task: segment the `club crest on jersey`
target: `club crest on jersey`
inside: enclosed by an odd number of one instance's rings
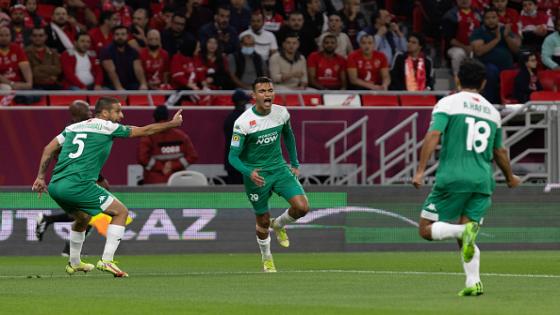
[[[250,128],[252,128],[256,127],[257,123],[256,124],[256,120],[252,120],[249,122]]]
[[[236,134],[235,133],[232,137],[230,146],[231,145],[233,147],[239,147],[240,145],[240,136]]]

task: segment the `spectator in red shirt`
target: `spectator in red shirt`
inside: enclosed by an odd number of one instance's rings
[[[99,60],[90,54],[89,53],[91,45],[91,38],[89,34],[85,33],[81,33],[77,35],[75,43],[75,50],[68,50],[62,53],[61,58],[63,77],[63,86],[67,89],[75,90],[82,89],[88,89],[101,90],[103,82],[103,74],[100,65]]]
[[[274,33],[278,32],[283,24],[284,20],[283,12],[277,12],[277,4],[276,0],[262,0],[261,7],[264,19],[264,25],[263,29]]]
[[[314,88],[321,90],[329,89],[334,90],[344,90],[347,88],[346,71],[346,60],[341,56],[335,53],[337,45],[337,39],[335,35],[331,34],[326,34],[322,40],[322,51],[313,52],[308,58],[307,63],[309,80],[309,85]]]
[[[109,45],[112,41],[112,31],[113,27],[117,26],[119,22],[119,17],[115,12],[109,11],[105,11],[100,14],[99,21],[99,26],[90,30],[89,33],[91,40],[91,51],[93,51],[95,56],[99,56],[102,49]]]
[[[523,10],[521,11],[520,22],[520,29],[522,33],[522,45],[525,50],[531,50],[535,51],[539,49],[547,35],[554,30],[554,26],[551,17],[546,13],[537,10],[537,5],[536,0],[523,0]]]
[[[22,48],[30,44],[31,28],[27,28],[25,25],[25,18],[26,8],[22,5],[18,4],[10,8],[11,23],[11,27],[13,42],[19,44]]]
[[[444,16],[442,22],[442,28],[444,36],[449,42],[450,47],[447,52],[448,56],[450,57],[453,74],[457,75],[461,61],[466,57],[471,55],[472,51],[470,44],[469,38],[473,31],[480,26],[481,18],[478,12],[473,9],[471,5],[471,0],[457,0],[457,6],[448,11]]]
[[[171,76],[172,84],[175,89],[182,90],[200,90],[196,83],[196,75],[194,63],[192,56],[194,48],[190,43],[184,43],[180,50],[175,54],[173,56],[171,60]]]
[[[48,37],[47,46],[56,49],[60,53],[61,53],[68,49],[73,49],[73,39],[77,36],[78,30],[74,26],[69,23],[67,11],[64,7],[57,7],[53,12],[51,22],[46,28]]]
[[[119,25],[124,26],[128,28],[132,23],[132,11],[130,7],[126,5],[125,0],[107,0],[102,6],[102,11],[111,11],[116,13],[120,21]]]
[[[26,28],[30,29],[36,26],[43,27],[47,25],[46,21],[42,17],[37,14],[37,1],[35,0],[25,0],[24,3],[26,9],[24,21]]]
[[[539,0],[538,3],[538,10],[541,11],[545,12],[549,15],[555,20],[559,19],[560,17],[560,0]]]
[[[175,172],[187,169],[189,165],[195,163],[198,159],[198,154],[192,143],[190,137],[184,132],[178,128],[176,128],[157,134],[141,138],[138,153],[138,161],[144,168],[144,173],[143,184],[155,184],[166,183],[171,175]],[[167,121],[170,117],[166,106],[158,106],[155,110],[153,114],[155,122],[160,122]]]
[[[153,29],[147,32],[147,47],[141,49],[139,54],[146,77],[149,89],[157,90],[162,89],[169,89],[169,74],[170,70],[169,57],[166,51],[161,48],[161,40],[159,31]]]
[[[363,90],[387,90],[391,81],[389,72],[388,63],[384,54],[374,50],[374,41],[373,36],[366,34],[359,38],[360,49],[356,50],[349,55],[347,61],[347,71],[350,84],[352,84],[353,88]]]
[[[171,20],[173,16],[174,11],[173,7],[169,6],[164,6],[161,12],[152,16],[149,22],[149,28],[152,29],[156,29],[160,31],[160,32],[166,29],[169,29],[171,25]]]
[[[514,9],[507,7],[508,3],[508,0],[493,0],[492,2],[497,11],[500,25],[510,25],[512,31],[516,34],[521,35],[519,29],[519,12]]]
[[[0,29],[0,90],[28,90],[32,88],[32,71],[26,55],[21,47],[17,44],[11,42],[11,36],[10,29],[3,25]],[[25,103],[32,103],[35,98],[26,96],[17,96]]]

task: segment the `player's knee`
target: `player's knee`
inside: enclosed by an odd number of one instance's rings
[[[297,212],[298,216],[298,217],[302,217],[306,215],[309,211],[309,205],[307,201],[305,200],[306,201],[301,201],[296,203],[294,206],[294,210]]]
[[[270,224],[270,222],[269,222],[265,225],[267,226],[263,226],[259,224],[256,224],[256,231],[259,233],[265,234],[268,233]]]

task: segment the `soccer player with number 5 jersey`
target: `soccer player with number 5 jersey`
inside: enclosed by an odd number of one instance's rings
[[[85,230],[92,217],[102,212],[112,217],[111,222],[106,233],[106,242],[102,258],[97,263],[96,268],[112,274],[116,277],[128,277],[127,273],[121,270],[114,261],[114,254],[124,234],[125,224],[128,217],[128,210],[118,199],[105,189],[96,184],[99,173],[110,153],[114,138],[123,138],[147,136],[180,126],[182,122],[181,109],[176,113],[171,121],[152,124],[142,127],[126,126],[119,123],[123,118],[120,101],[111,97],[101,97],[95,105],[95,118],[73,124],[67,127],[44,148],[37,177],[33,185],[32,189],[40,194],[47,191],[60,207],[75,218],[70,235],[70,249],[69,262],[65,269],[69,275],[79,271],[88,272],[94,269],[94,265],[82,262],[80,256],[81,249],[85,238]],[[54,154],[60,150],[48,189],[45,180],[47,168]]]
[[[256,230],[257,240],[261,253],[264,272],[276,272],[270,249],[269,227],[273,228],[280,246],[289,247],[289,242],[285,225],[293,222],[307,214],[309,207],[308,200],[298,179],[299,169],[295,139],[290,123],[290,115],[285,107],[273,104],[274,96],[274,90],[272,80],[266,77],[258,77],[253,84],[253,96],[255,100],[255,106],[247,110],[235,121],[228,159],[231,165],[244,175],[244,183],[247,196],[253,207],[256,218]],[[290,206],[283,214],[274,219],[270,218],[268,201],[274,192],[289,202]],[[282,154],[281,141],[283,136],[290,159],[290,167],[286,163]]]
[[[473,59],[465,59],[459,69],[457,85],[461,91],[440,100],[433,109],[432,119],[421,150],[419,164],[412,184],[418,189],[423,183],[424,173],[429,159],[441,139],[441,149],[435,183],[422,208],[419,229],[420,236],[428,240],[440,240],[457,239],[461,247],[463,266],[466,276],[466,287],[459,292],[459,296],[477,296],[483,294],[483,289],[479,271],[480,261],[480,251],[475,242],[483,218],[491,204],[491,196],[496,185],[493,177],[492,160],[494,160],[503,173],[508,187],[513,188],[520,184],[520,179],[512,173],[507,149],[502,146],[501,118],[499,112],[478,93],[484,88],[486,73],[484,65]]]

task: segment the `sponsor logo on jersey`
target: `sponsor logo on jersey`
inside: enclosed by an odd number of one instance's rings
[[[161,148],[161,152],[164,154],[179,153],[180,151],[180,146],[164,146]]]
[[[239,147],[240,145],[240,136],[236,134],[235,133],[232,137],[230,146],[231,145],[233,147]]]
[[[106,196],[100,196],[99,199],[99,203],[103,203],[106,198]]]
[[[256,144],[260,145],[264,144],[266,145],[275,142],[278,138],[278,131],[277,133],[276,131],[271,133],[262,135],[259,136],[257,141]]]
[[[257,123],[256,124],[256,120],[252,120],[249,122],[250,128],[252,128],[256,127]]]
[[[433,211],[437,211],[435,204],[431,203],[425,208],[428,210]]]

